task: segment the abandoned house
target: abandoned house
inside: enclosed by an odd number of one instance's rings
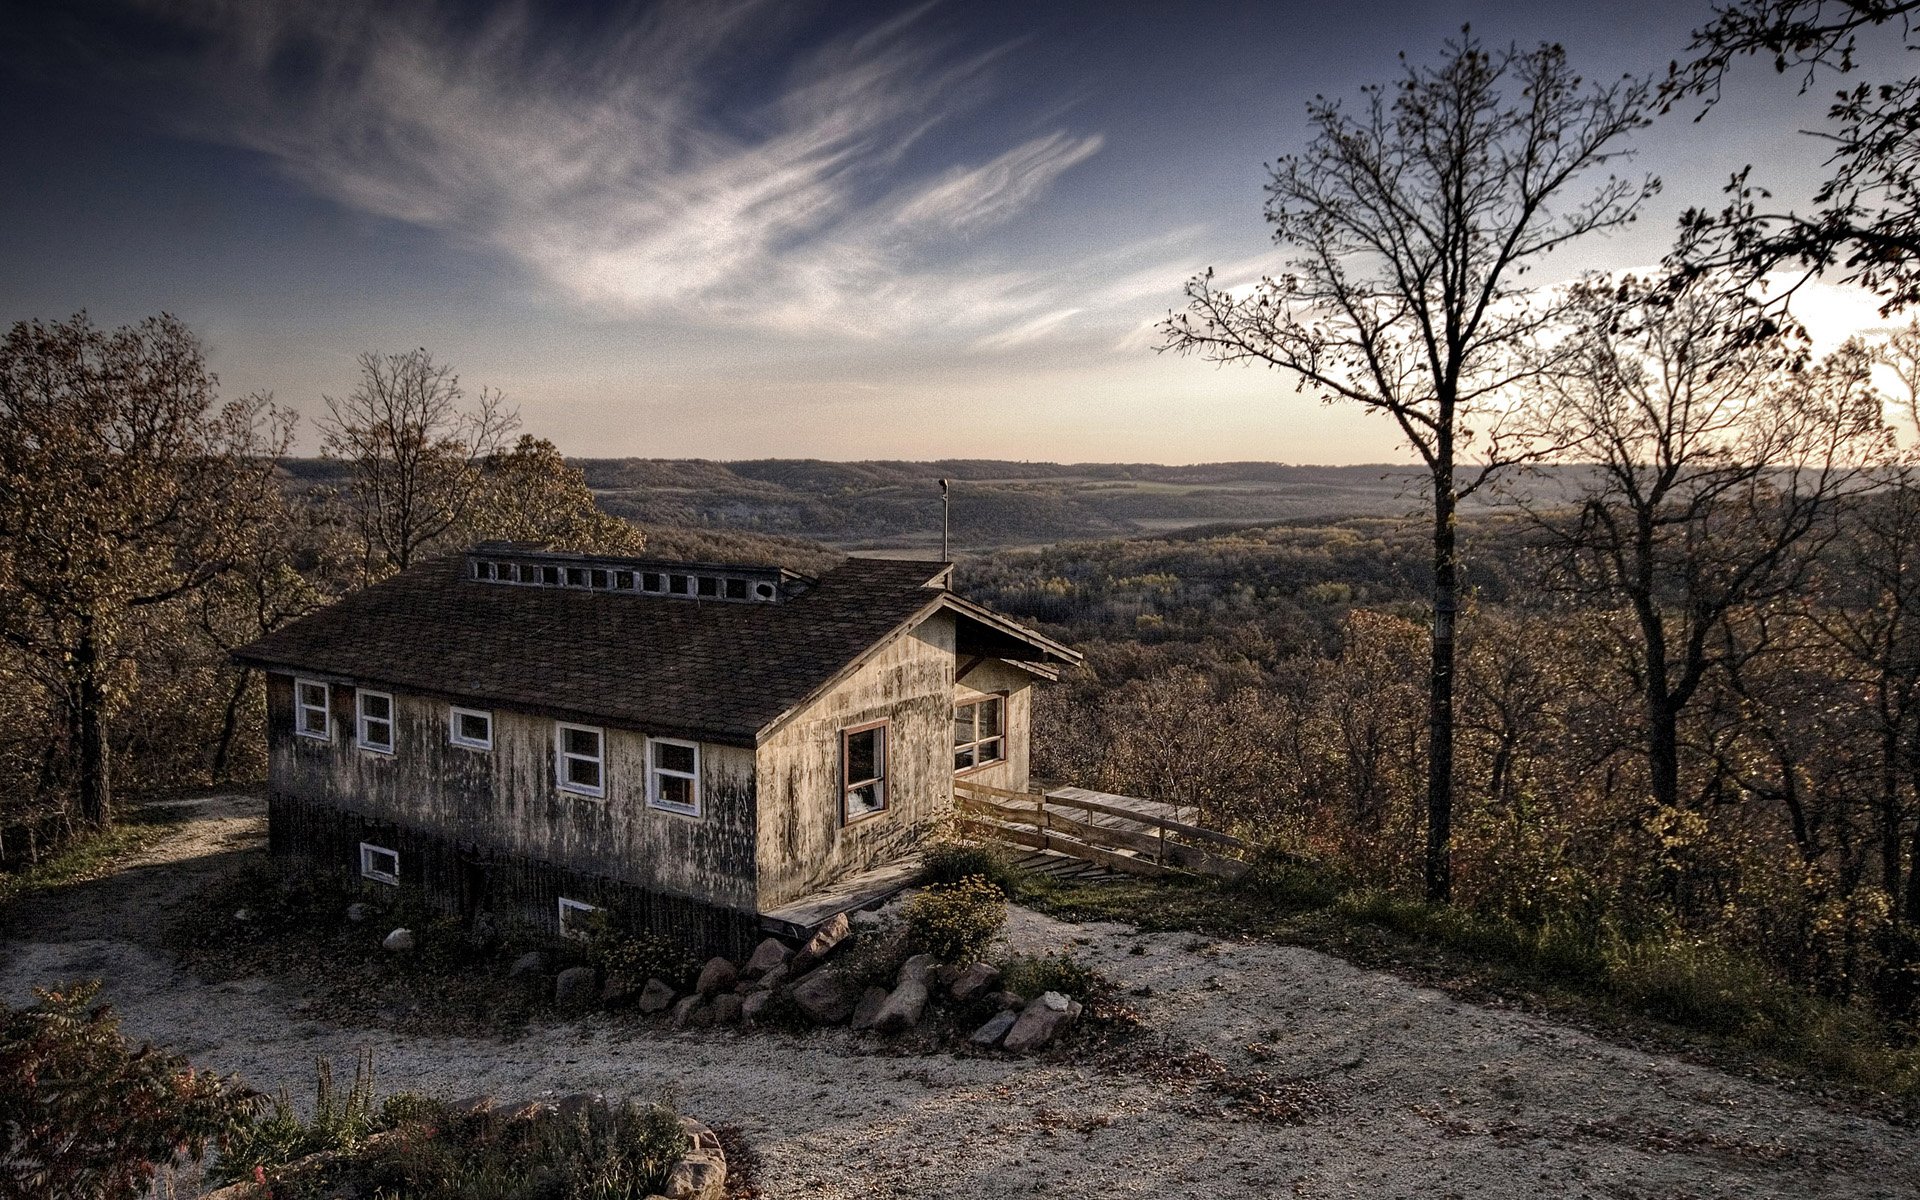
[[[883,880],[950,811],[955,775],[1018,791],[1027,787],[1031,686],[1078,659],[1074,651],[950,591],[947,564],[854,559],[812,578],[777,568],[596,557],[493,542],[412,568],[263,637],[235,654],[266,673],[271,851],[355,874],[369,887],[416,888],[446,908],[529,919],[566,934],[601,907],[686,943],[739,954],[768,929],[796,934],[861,898],[861,879]]]

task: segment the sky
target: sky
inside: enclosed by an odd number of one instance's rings
[[[1708,11],[1689,3],[1092,3],[968,0],[912,5],[792,0],[649,4],[454,4],[396,0],[74,0],[22,8],[0,24],[0,149],[11,169],[0,199],[0,319],[61,318],[81,309],[110,326],[167,310],[197,330],[228,394],[264,391],[303,415],[301,450],[313,452],[323,396],[352,389],[358,354],[426,347],[471,389],[503,388],[529,431],[578,456],[1353,462],[1407,460],[1387,422],[1301,393],[1280,374],[1157,353],[1155,332],[1196,270],[1246,282],[1284,262],[1260,215],[1266,164],[1305,145],[1307,102],[1395,78],[1399,56],[1432,61],[1465,24],[1490,44],[1560,42],[1591,79],[1664,70]],[[1664,187],[1631,228],[1568,248],[1539,282],[1658,263],[1686,206],[1715,205],[1730,173],[1751,162],[1780,197],[1805,196],[1819,177],[1821,97],[1748,62],[1704,120],[1685,110],[1644,132],[1628,170],[1659,175]],[[1822,343],[1882,324],[1871,296],[1823,284],[1807,291],[1798,313]]]

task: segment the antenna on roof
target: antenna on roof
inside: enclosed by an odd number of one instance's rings
[[[940,486],[943,506],[941,552],[942,563],[950,562],[949,546],[950,513],[951,505],[950,480],[943,478],[938,481]]]

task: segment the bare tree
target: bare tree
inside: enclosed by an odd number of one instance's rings
[[[42,772],[44,780],[77,793],[82,821],[103,828],[114,815],[107,721],[125,689],[127,628],[134,613],[180,599],[224,576],[246,550],[245,532],[274,489],[273,465],[288,443],[290,419],[261,396],[220,404],[197,338],[179,321],[164,315],[109,332],[97,329],[83,312],[62,323],[16,323],[0,344],[0,632],[66,717],[57,771]]]
[[[325,455],[344,461],[353,472],[349,503],[362,543],[365,569],[370,576],[407,568],[424,549],[462,526],[486,496],[483,463],[503,450],[506,437],[519,425],[518,413],[506,407],[502,393],[483,387],[468,410],[458,376],[423,348],[400,354],[361,354],[359,384],[344,398],[324,397],[329,415],[320,421]]]
[[[1799,368],[1797,344],[1784,329],[1756,338],[1755,302],[1743,291],[1712,288],[1706,280],[1676,292],[1666,284],[1629,279],[1615,285],[1593,280],[1570,293],[1586,319],[1571,340],[1572,368],[1540,378],[1540,393],[1549,434],[1587,467],[1577,502],[1534,514],[1550,537],[1565,587],[1624,617],[1612,626],[1616,661],[1641,699],[1646,769],[1656,815],[1682,809],[1680,716],[1713,671],[1735,673],[1768,647],[1768,621],[1732,622],[1739,614],[1800,590],[1833,528],[1834,502],[1870,483],[1869,462],[1881,432],[1880,401],[1870,384],[1871,360],[1855,346],[1812,368]]]
[[[1632,79],[1589,85],[1572,72],[1560,46],[1491,52],[1466,35],[1436,68],[1408,67],[1396,85],[1366,89],[1356,112],[1322,98],[1308,108],[1314,136],[1305,151],[1272,167],[1265,213],[1277,243],[1294,251],[1290,272],[1243,295],[1215,285],[1211,271],[1188,283],[1188,309],[1163,323],[1163,349],[1271,366],[1293,375],[1298,386],[1387,415],[1429,472],[1432,528],[1432,608],[1425,885],[1430,900],[1449,899],[1453,768],[1454,667],[1459,580],[1455,517],[1459,502],[1526,451],[1507,431],[1503,394],[1544,365],[1529,349],[1557,316],[1553,302],[1522,287],[1521,277],[1556,249],[1577,238],[1629,222],[1659,181],[1608,176],[1591,188],[1581,182],[1627,154],[1627,136],[1648,122],[1651,85]]]

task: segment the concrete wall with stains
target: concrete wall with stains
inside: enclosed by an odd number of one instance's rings
[[[764,911],[792,901],[839,878],[887,862],[916,847],[933,824],[951,813],[952,773],[951,739],[955,664],[953,617],[941,613],[880,649],[854,673],[762,737],[758,753],[760,908]],[[884,811],[848,822],[842,812],[840,732],[878,720],[889,721],[888,805]]]
[[[645,801],[646,736],[630,730],[604,729],[604,798],[591,798],[563,791],[557,781],[554,719],[493,709],[493,749],[477,751],[452,744],[448,699],[396,693],[395,752],[381,753],[356,746],[354,688],[331,679],[331,732],[326,742],[294,734],[292,676],[272,672],[267,681],[270,750],[269,783],[272,791],[309,803],[326,804],[463,844],[532,858],[574,870],[733,908],[751,909],[755,902],[756,816],[753,749],[702,743],[700,757],[702,814],[694,818],[649,808]]]

